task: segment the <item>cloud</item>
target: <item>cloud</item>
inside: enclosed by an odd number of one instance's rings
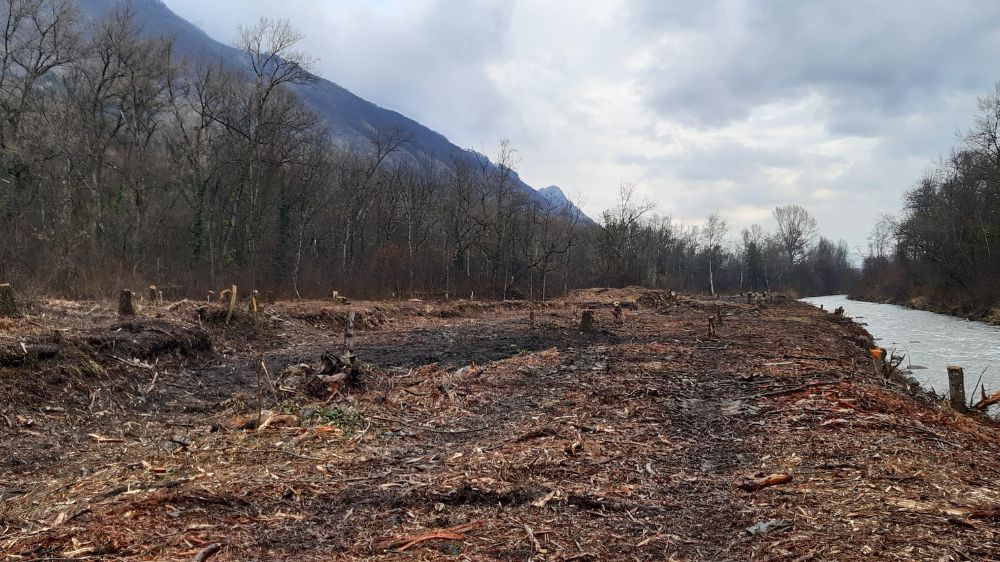
[[[180,15],[201,26],[218,41],[230,42],[238,25],[252,24],[260,17],[287,19],[305,36],[300,48],[316,59],[314,71],[368,100],[400,112],[435,129],[443,130],[458,143],[475,146],[483,131],[498,129],[498,123],[508,118],[510,109],[503,86],[491,79],[489,65],[505,58],[512,7],[508,2],[493,0],[460,6],[446,0],[381,1],[345,0],[334,2],[311,0],[243,0],[237,1],[167,0],[168,6]]]
[[[586,201],[585,210],[593,216],[614,204],[620,182],[636,181],[641,195],[657,202],[659,212],[693,224],[717,209],[737,229],[757,220],[769,225],[770,209],[779,204],[800,203],[816,215],[823,233],[860,246],[879,213],[898,210],[902,192],[956,142],[955,131],[971,125],[978,95],[986,94],[1000,75],[989,74],[1000,46],[1000,4],[992,0],[909,0],[813,2],[794,0],[605,1],[451,0],[285,0],[279,3],[262,0],[166,0],[168,5],[218,38],[229,39],[237,23],[249,23],[261,16],[286,17],[307,36],[302,48],[318,58],[318,72],[368,99],[417,119],[463,146],[492,152],[499,137],[509,138],[520,153],[519,174],[532,185],[559,185],[572,197]]]
[[[660,115],[713,127],[746,118],[754,108],[763,104],[793,100],[816,92],[829,100],[837,115],[844,108],[893,115],[925,107],[952,89],[982,86],[982,69],[989,68],[1000,38],[996,32],[1000,16],[1000,4],[981,0],[959,3],[926,1],[873,3],[856,0],[829,2],[766,1],[749,3],[718,0],[696,11],[714,13],[716,18],[696,17],[697,25],[678,33],[658,31],[664,26],[654,17],[658,10],[638,8],[639,21],[633,22],[656,46],[656,61],[643,76],[641,84],[649,108]],[[673,29],[673,14],[667,14],[666,29]]]

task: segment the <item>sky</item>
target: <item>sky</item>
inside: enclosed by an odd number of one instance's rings
[[[773,230],[772,210],[777,205],[800,204],[817,218],[821,234],[863,248],[872,224],[883,213],[899,213],[903,194],[947,154],[974,121],[978,98],[989,94],[1000,77],[1000,3],[993,0],[814,0],[634,0],[164,0],[171,9],[222,42],[231,43],[237,25],[252,23],[261,17],[284,18],[305,35],[300,48],[316,59],[314,71],[374,103],[400,112],[447,136],[454,144],[491,154],[504,137],[518,150],[517,172],[532,186],[558,185],[593,218],[616,203],[621,183],[629,182],[663,214],[695,226],[716,210],[728,221],[732,235],[752,222]]]

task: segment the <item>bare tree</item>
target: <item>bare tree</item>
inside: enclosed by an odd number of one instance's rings
[[[787,258],[789,268],[791,268],[804,253],[815,234],[817,226],[816,221],[804,208],[798,205],[777,206],[773,211],[773,215],[777,223],[777,235],[782,245]]]
[[[878,221],[874,224],[868,238],[869,248],[869,257],[882,260],[887,257],[895,237],[896,221],[894,217],[890,214],[885,213],[880,216]]]
[[[708,218],[704,226],[702,227],[701,234],[708,260],[710,294],[714,296],[715,292],[714,268],[717,257],[721,251],[721,245],[728,231],[728,225],[726,221],[722,219],[718,212],[713,212]]]
[[[636,187],[633,183],[624,183],[620,186],[618,204],[613,208],[603,213],[599,238],[599,251],[605,283],[609,286],[621,281],[636,282],[641,275],[637,267],[637,242],[642,218],[656,207],[652,202],[637,200]],[[618,274],[618,279],[613,278]]]
[[[17,137],[23,126],[23,119],[27,113],[38,109],[37,103],[44,95],[39,88],[40,80],[54,70],[66,66],[82,57],[81,40],[75,29],[78,12],[72,0],[2,0],[0,4],[0,83],[0,147],[7,151],[13,147],[9,144]]]

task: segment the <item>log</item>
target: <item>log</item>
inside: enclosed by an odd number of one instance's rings
[[[7,367],[15,367],[55,358],[59,356],[61,351],[58,345],[54,344],[18,344],[12,345],[0,346],[0,366]]]
[[[751,492],[772,486],[785,484],[791,482],[793,478],[790,474],[776,473],[765,477],[744,482],[738,485],[740,489]]]
[[[17,305],[14,293],[13,288],[9,283],[0,284],[0,317],[14,318],[20,316],[20,311]]]
[[[949,385],[949,398],[951,407],[956,410],[963,412],[967,410],[966,401],[964,375],[964,371],[962,367],[958,366],[947,366]]]
[[[583,332],[589,332],[593,331],[594,327],[594,311],[590,309],[584,309],[582,313],[579,329]]]
[[[120,294],[118,308],[118,315],[124,317],[129,317],[136,315],[134,299],[134,294],[131,290],[123,289]]]

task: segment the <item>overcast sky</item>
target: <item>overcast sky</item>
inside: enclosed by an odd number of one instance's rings
[[[958,133],[972,124],[977,98],[989,92],[1000,76],[1000,3],[995,0],[765,1],[451,0],[165,0],[173,10],[221,41],[231,42],[235,27],[263,16],[288,18],[306,37],[301,48],[317,58],[316,72],[375,103],[399,111],[448,136],[455,144],[492,153],[500,137],[508,137],[519,152],[518,172],[531,186],[559,185],[593,217],[614,203],[620,183],[631,182],[664,213],[694,225],[718,209],[734,230],[755,222],[772,229],[773,206],[796,202],[814,214],[824,235],[862,246],[878,213],[899,211],[902,193],[956,143]]]

